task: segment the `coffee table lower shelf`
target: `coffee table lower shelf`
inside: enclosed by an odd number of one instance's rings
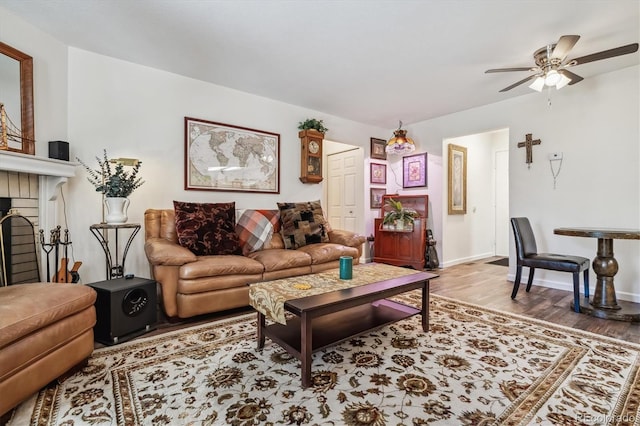
[[[315,352],[361,334],[410,317],[422,313],[421,310],[404,304],[386,299],[382,299],[371,303],[361,305],[311,318],[311,351]],[[296,316],[288,320],[286,325],[276,323],[266,326],[264,314],[258,313],[258,348],[262,349],[266,337],[279,345],[302,362],[304,367],[305,361],[302,354],[302,335],[302,319]],[[303,387],[307,387],[309,378],[305,378],[303,367]]]

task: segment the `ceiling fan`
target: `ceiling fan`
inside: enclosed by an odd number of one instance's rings
[[[509,72],[518,71],[527,71],[535,73],[499,91],[505,92],[529,81],[534,80],[529,87],[540,92],[546,86],[555,86],[558,90],[567,85],[573,85],[583,80],[583,78],[569,70],[568,68],[586,63],[628,54],[638,51],[638,43],[631,44],[591,54],[570,60],[566,60],[567,55],[579,39],[580,35],[562,35],[557,43],[548,45],[539,49],[534,52],[535,67],[520,67],[489,69],[485,73]]]

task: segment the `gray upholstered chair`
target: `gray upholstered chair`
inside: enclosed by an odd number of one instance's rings
[[[579,273],[584,272],[584,294],[587,299],[589,296],[589,272],[590,260],[583,257],[550,253],[537,253],[537,247],[535,237],[528,218],[524,217],[516,217],[511,219],[516,244],[517,264],[516,274],[511,298],[515,299],[519,288],[523,266],[529,267],[529,276],[526,291],[529,292],[533,281],[534,273],[536,268],[558,271],[571,272],[573,276],[574,308],[575,313],[580,311]]]

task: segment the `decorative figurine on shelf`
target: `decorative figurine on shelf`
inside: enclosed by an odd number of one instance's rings
[[[127,209],[129,205],[129,197],[135,189],[139,188],[144,182],[138,175],[142,162],[136,159],[123,158],[113,159],[108,159],[106,149],[103,152],[103,159],[96,157],[100,169],[92,169],[76,156],[77,161],[83,165],[88,174],[88,181],[95,186],[97,192],[101,192],[104,196],[103,203],[107,210],[107,214],[103,219],[110,224],[122,224],[127,222]],[[130,173],[124,170],[124,166],[132,166],[133,168]],[[111,167],[111,163],[115,163],[115,167]]]

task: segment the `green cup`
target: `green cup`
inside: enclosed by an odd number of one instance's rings
[[[353,262],[353,258],[350,256],[340,256],[340,262],[339,266],[340,274],[339,272],[340,279],[347,280],[353,279],[352,278]]]

